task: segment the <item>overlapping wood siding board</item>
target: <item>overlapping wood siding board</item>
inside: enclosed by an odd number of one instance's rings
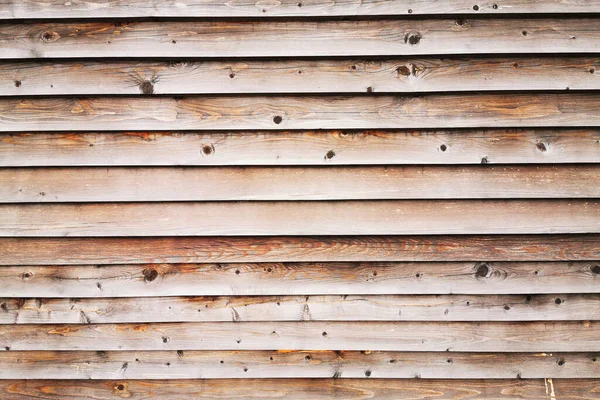
[[[407,399],[600,399],[600,0],[420,0],[366,1],[283,0],[278,2],[206,0],[0,0],[0,399]]]

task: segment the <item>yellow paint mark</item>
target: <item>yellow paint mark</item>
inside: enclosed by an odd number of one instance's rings
[[[534,354],[534,356],[539,357],[552,357],[552,353],[536,353],[538,354]]]
[[[546,393],[548,395],[549,395],[551,400],[556,400],[556,398],[553,383],[552,378],[544,378]]]
[[[144,325],[133,326],[133,330],[137,332],[145,332],[147,331],[147,327],[148,326]]]

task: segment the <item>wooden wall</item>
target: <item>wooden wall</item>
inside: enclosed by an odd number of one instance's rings
[[[373,399],[600,399],[600,46],[600,0],[373,0],[226,1],[222,0],[3,0],[0,7],[0,399],[186,399],[190,398]]]

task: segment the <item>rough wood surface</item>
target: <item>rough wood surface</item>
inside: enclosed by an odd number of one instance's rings
[[[290,167],[156,168],[16,168],[0,169],[0,203],[66,202],[218,201],[231,200],[314,200],[441,199],[514,198],[587,198],[600,197],[600,165],[580,166],[529,166],[415,167]]]
[[[275,237],[231,237],[111,238],[0,238],[0,265],[54,265],[163,263],[296,262],[407,261],[458,261],[473,260],[496,261],[535,261],[600,260],[600,234],[582,235],[508,235],[414,236],[399,236]]]
[[[180,94],[268,93],[364,93],[369,88],[375,92],[486,91],[497,90],[555,90],[600,89],[600,58],[587,56],[563,57],[510,57],[497,58],[477,58],[469,57],[431,58],[328,60],[274,60],[155,62],[97,62],[89,61],[49,63],[45,62],[7,62],[0,65],[0,96],[47,95]]]
[[[600,321],[503,322],[339,322],[301,321],[297,322],[204,322],[136,324],[16,325],[0,325],[0,350],[129,350],[349,350],[492,352],[600,352]]]
[[[0,131],[7,132],[14,131],[151,130],[183,130],[206,129],[222,130],[243,129],[366,129],[496,127],[600,126],[600,95],[596,93],[546,94],[514,94],[432,94],[420,96],[322,96],[235,97],[231,96],[170,98],[166,97],[144,98],[118,97],[78,98],[0,98]]]
[[[24,375],[29,379],[201,379],[303,378],[363,378],[486,379],[575,378],[600,378],[599,354],[594,353],[418,353],[355,351],[180,351],[110,352],[82,352],[18,351],[0,352],[0,379],[21,379]]]
[[[424,131],[294,131],[273,132],[265,131],[239,132],[185,132],[65,133],[0,133],[0,166],[92,166],[211,165],[295,165],[402,164],[479,164],[483,161],[488,164],[557,163],[600,163],[600,129],[512,129]]]
[[[367,2],[356,0],[330,2],[315,0],[301,2],[286,0],[271,3],[256,1],[236,1],[180,0],[175,3],[158,0],[115,0],[108,2],[104,0],[90,0],[70,2],[51,0],[42,2],[34,0],[6,0],[0,4],[0,19],[61,18],[121,18],[144,17],[263,17],[286,16],[344,16],[367,15],[471,14],[566,13],[600,13],[600,3],[596,0],[547,0],[540,2],[525,0],[505,0],[496,3],[490,0],[480,1],[475,5],[469,0],[455,0],[440,2],[429,0],[412,1],[408,0],[398,0],[391,2],[379,0]]]
[[[257,399],[274,398],[289,400],[329,400],[333,398],[344,400],[363,400],[376,398],[383,400],[414,399],[429,399],[433,395],[440,400],[473,399],[502,400],[527,398],[549,400],[561,399],[574,400],[588,400],[597,399],[600,386],[600,380],[596,379],[550,379],[472,380],[384,379],[369,380],[365,379],[266,379],[222,380],[170,380],[148,381],[120,380],[107,381],[71,380],[0,380],[0,392],[5,400],[24,400],[22,398],[84,400],[113,400],[117,398],[127,398],[137,400],[158,397],[169,400],[178,400],[190,398],[211,399]]]
[[[600,202],[591,200],[533,200],[405,200],[282,202],[186,202],[150,203],[4,204],[0,206],[0,237],[29,237],[76,236],[80,237],[137,236],[229,236],[249,235],[256,236],[281,235],[412,235],[475,234],[533,234],[600,233]]]
[[[37,297],[68,298],[87,297],[204,296],[310,295],[387,294],[487,294],[600,293],[600,262],[572,262],[453,262],[381,263],[298,263],[168,264],[69,266],[5,266],[0,269],[0,297],[31,297],[28,307],[14,307],[8,302],[4,311],[16,312],[21,319],[28,310],[35,312],[48,308],[32,298]],[[226,298],[232,304],[258,306],[262,304],[244,299],[235,300]],[[0,313],[0,319],[13,317]],[[70,303],[71,311],[80,306]],[[191,308],[195,302],[186,298]],[[216,304],[210,309],[218,312]],[[273,299],[270,303],[281,302]],[[53,318],[54,314],[43,317]],[[366,300],[362,305],[369,306]],[[509,316],[513,313],[501,313]],[[140,304],[135,307],[146,307]]]
[[[0,324],[21,324],[136,323],[171,322],[305,321],[512,321],[593,320],[600,319],[600,294],[551,294],[546,295],[395,295],[367,296],[354,295],[332,296],[312,296],[184,297],[112,298],[73,298],[69,299],[45,298],[0,298]]]
[[[139,22],[112,22],[5,24],[0,27],[0,59],[111,57],[213,57],[388,56],[398,55],[503,53],[516,54],[547,53],[596,53],[600,51],[600,26],[597,18],[509,19],[375,19],[342,21],[310,20],[267,21]]]

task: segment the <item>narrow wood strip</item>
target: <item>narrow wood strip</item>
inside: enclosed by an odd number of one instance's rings
[[[0,268],[0,296],[26,298],[45,297],[62,298],[95,297],[185,296],[221,296],[294,295],[303,296],[299,307],[305,307],[305,295],[394,294],[487,294],[596,293],[600,293],[600,262],[455,262],[381,263],[302,263],[166,264],[71,266],[7,266]],[[16,301],[17,306],[5,305],[5,311],[12,310],[24,318],[23,312],[30,309],[36,312],[49,306],[42,307],[42,302],[31,299],[24,309],[22,300]],[[242,299],[238,301],[226,298],[224,308],[228,303],[262,307],[263,303]],[[196,311],[195,300],[186,298],[184,304]],[[70,310],[76,311],[80,305],[69,304]],[[210,305],[210,311],[218,312],[218,305]],[[271,300],[270,303],[279,303],[285,300]],[[506,302],[496,300],[502,308]],[[368,306],[366,299],[360,306]],[[444,304],[439,298],[436,304]],[[141,303],[134,307],[146,307]],[[12,316],[0,317],[12,320]],[[102,318],[109,317],[100,312]],[[514,314],[501,312],[505,316]],[[201,303],[209,300],[200,298]],[[552,306],[553,311],[561,308]],[[57,316],[54,312],[48,318]],[[142,313],[150,319],[151,315]]]
[[[136,98],[125,97],[77,98],[0,98],[0,131],[28,131],[32,130],[51,131],[114,130],[183,130],[206,129],[222,130],[241,129],[364,129],[496,127],[600,126],[600,95],[596,93],[547,94],[479,94],[404,96],[345,96],[341,97],[323,96],[234,97]]]
[[[7,0],[0,5],[0,19],[63,18],[123,18],[146,17],[263,17],[286,16],[344,16],[369,15],[476,14],[596,13],[600,11],[600,3],[596,0],[555,0],[540,2],[534,2],[523,0],[504,0],[497,4],[490,0],[480,1],[474,6],[472,1],[462,0],[447,0],[441,3],[429,0],[416,2],[407,0],[398,0],[391,2],[379,0],[368,2],[353,0],[341,2],[330,2],[314,0],[300,3],[296,1],[284,0],[276,3],[215,1],[179,0],[176,4],[157,0],[117,0],[108,4],[101,0],[88,0],[80,2],[65,2],[56,0],[41,2],[34,0]]]
[[[596,53],[600,51],[600,27],[596,18],[512,19],[380,19],[341,21],[314,20],[310,21],[291,20],[280,22],[267,21],[139,22],[111,23],[107,22],[69,23],[4,24],[0,28],[0,59],[113,57],[211,57],[386,56],[398,55],[507,53],[512,54],[553,53]]]
[[[118,236],[152,236],[321,235],[395,235],[444,234],[511,234],[600,233],[600,203],[595,200],[422,200],[280,202],[200,202],[140,203],[38,204],[0,205],[0,237],[66,236],[95,237]]]
[[[531,398],[551,400],[550,393],[554,393],[554,397],[567,400],[596,399],[599,384],[599,379],[549,379],[474,380],[382,379],[371,380],[363,379],[302,379],[186,380],[135,381],[129,380],[100,381],[84,380],[0,380],[0,392],[5,400],[22,400],[23,396],[47,399],[91,400],[110,399],[117,397],[134,398],[146,398],[156,396],[169,400],[178,400],[182,398],[219,399],[227,398],[264,399],[276,395],[278,399],[293,400],[303,400],[308,398],[316,400],[328,400],[333,398],[343,400],[363,400],[370,399],[395,400],[409,398],[428,398],[433,392],[439,400],[472,399],[482,398],[493,400],[522,399],[524,394]]]
[[[186,168],[22,168],[0,169],[0,203],[43,202],[128,202],[185,201],[264,200],[325,200],[440,199],[515,198],[587,198],[600,197],[600,165],[580,166],[566,166],[446,167],[356,167],[262,168],[258,167]]]
[[[516,352],[600,352],[600,321],[525,322],[331,322],[303,321],[299,322],[206,322],[136,324],[19,325],[0,325],[0,349],[17,350],[219,350],[362,350],[399,351]]]
[[[600,234],[583,235],[511,235],[411,236],[263,237],[213,237],[77,238],[0,238],[0,265],[64,265],[97,264],[184,263],[213,262],[217,263],[238,262],[315,262],[388,261],[455,261],[476,260],[499,261],[535,261],[600,260]]]
[[[295,165],[402,164],[461,164],[582,163],[600,163],[600,129],[576,129],[513,129],[425,131],[291,131],[275,132],[263,131],[241,132],[187,132],[53,133],[0,133],[0,166],[84,166],[197,165]]]
[[[26,375],[28,379],[221,379],[294,378],[365,378],[484,379],[579,378],[600,378],[600,365],[598,353],[425,353],[332,351],[181,351],[107,352],[74,351],[62,352],[38,351],[18,351],[0,352],[0,379],[19,379]]]
[[[369,88],[375,92],[398,92],[528,90],[600,89],[600,80],[597,75],[600,71],[600,58],[587,56],[565,57],[511,57],[498,58],[468,58],[464,57],[370,60],[366,59],[344,60],[271,60],[163,62],[98,62],[94,61],[49,63],[7,62],[0,65],[0,96],[47,95],[181,94],[270,93],[363,93]]]
[[[405,295],[361,296],[357,295],[327,296],[172,297],[87,299],[0,298],[0,324],[6,324],[148,323],[156,322],[299,321],[307,320],[320,321],[530,321],[595,320],[600,319],[600,294],[551,294],[547,295]]]

